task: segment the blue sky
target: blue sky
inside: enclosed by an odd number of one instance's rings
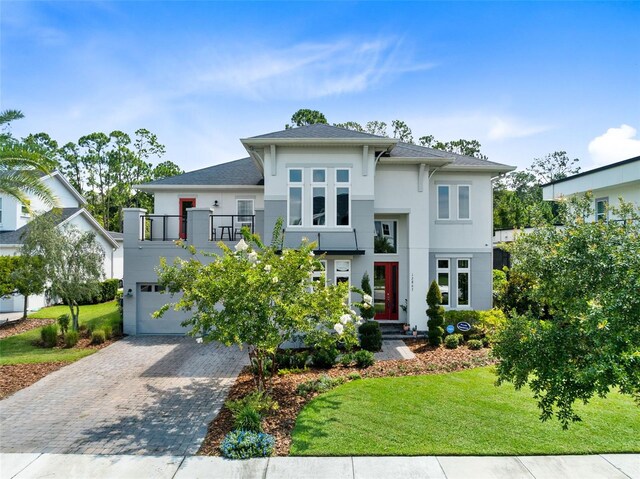
[[[1,108],[21,109],[27,117],[12,126],[17,137],[43,130],[63,144],[95,131],[122,130],[132,134],[140,126],[152,130],[167,147],[166,157],[189,170],[246,156],[238,139],[281,129],[300,107],[322,110],[330,122],[406,120],[416,138],[429,133],[442,140],[478,138],[490,160],[526,167],[535,158],[556,150],[565,150],[586,169],[640,154],[640,2],[497,3],[485,2],[292,2],[22,2],[3,1],[1,8]]]

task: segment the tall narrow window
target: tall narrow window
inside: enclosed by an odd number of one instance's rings
[[[317,270],[315,270],[312,274],[312,280],[315,281],[320,281],[322,277],[324,277],[325,285],[327,284],[326,271],[327,265],[327,261],[325,260],[320,260],[319,262],[321,265],[321,269]]]
[[[302,169],[289,169],[288,207],[288,226],[301,226],[303,223],[303,180]]]
[[[335,276],[334,274],[336,284],[344,282],[348,283],[350,288],[351,270],[351,260],[335,260],[334,264],[335,270]]]
[[[596,221],[603,221],[607,219],[607,214],[608,198],[599,198],[595,200],[596,209],[595,207],[595,217]]]
[[[350,169],[336,169],[336,179],[335,183],[336,187],[336,226],[350,226]]]
[[[312,193],[313,195],[312,204],[313,212],[312,210],[313,225],[326,225],[326,170],[322,169],[312,169]]]
[[[470,259],[457,259],[457,287],[458,291],[457,300],[457,305],[466,307],[470,306]]]
[[[244,223],[250,223],[254,214],[254,199],[237,199],[237,221]]]
[[[450,219],[449,198],[449,185],[439,185],[437,189],[437,193],[438,219]]]
[[[375,220],[374,223],[375,234],[374,241],[374,254],[392,254],[397,252],[397,221],[391,220]]]
[[[449,259],[437,259],[437,268],[436,272],[437,278],[437,283],[440,289],[443,298],[442,303],[443,306],[449,306]]]
[[[458,185],[458,219],[463,220],[470,219],[470,185]]]
[[[2,224],[2,206],[3,208],[2,200],[3,200],[0,196],[0,224]]]

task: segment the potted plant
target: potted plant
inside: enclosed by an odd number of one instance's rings
[[[413,337],[416,338],[417,338],[418,331],[417,330],[417,325],[414,325],[412,330],[413,332]]]
[[[406,334],[408,332],[410,328],[410,324],[408,323],[404,323],[403,325],[403,329]]]

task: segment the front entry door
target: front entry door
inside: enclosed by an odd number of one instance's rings
[[[187,233],[187,209],[196,207],[196,198],[180,198],[179,203],[179,209],[180,213],[179,218],[179,237],[182,239],[186,239]]]
[[[398,320],[398,262],[374,262],[374,296],[375,320]]]

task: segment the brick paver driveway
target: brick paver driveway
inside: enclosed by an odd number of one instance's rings
[[[246,361],[246,352],[216,344],[197,344],[193,338],[169,337],[134,337],[124,339],[94,354],[55,372],[33,385],[0,402],[0,452],[38,452],[116,454],[164,454],[183,455],[196,453],[206,434],[207,425],[218,412],[230,387]]]

